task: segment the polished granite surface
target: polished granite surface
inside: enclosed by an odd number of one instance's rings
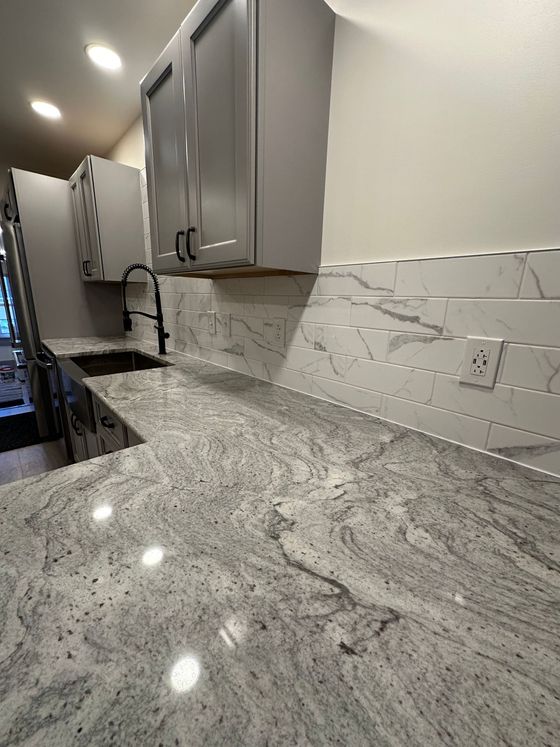
[[[324,744],[363,745],[558,745],[560,726],[560,482],[551,477],[177,354],[172,367],[90,379],[89,385],[146,443],[134,448],[0,488],[0,620],[0,745],[245,745]],[[50,341],[53,352],[64,355],[140,346],[135,341]]]

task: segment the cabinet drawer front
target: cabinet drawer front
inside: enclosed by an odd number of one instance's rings
[[[196,258],[192,263],[192,270],[206,267],[254,264],[255,142],[255,89],[256,3],[252,0],[200,0],[181,26],[181,41],[185,82],[185,107],[186,111],[190,220],[195,230],[190,241]]]
[[[99,400],[95,400],[96,426],[98,434],[108,442],[112,443],[116,450],[126,448],[127,444],[126,428],[119,419],[115,416],[111,410],[103,405]]]
[[[153,267],[158,272],[187,271],[190,263],[185,251],[184,237],[187,227],[187,198],[186,189],[187,175],[183,81],[180,34],[178,31],[141,84],[141,92],[144,130],[146,141],[146,166]]]

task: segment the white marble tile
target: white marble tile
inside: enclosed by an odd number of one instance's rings
[[[518,428],[554,438],[560,438],[560,397],[551,394],[515,388],[497,383],[494,389],[486,389],[460,384],[458,378],[442,374],[437,374],[431,405],[436,407],[473,416],[500,424]]]
[[[244,310],[242,313],[247,316],[266,319],[288,319],[291,313],[294,320],[298,320],[300,315],[299,312],[305,308],[307,299],[300,296],[279,296],[250,296],[244,297]]]
[[[433,386],[434,374],[430,372],[392,365],[375,361],[360,359],[354,359],[352,365],[348,367],[345,377],[345,382],[354,386],[421,402],[427,402],[430,398]]]
[[[286,367],[290,369],[300,371],[306,374],[320,376],[325,378],[344,381],[346,375],[348,371],[354,363],[354,359],[343,356],[332,355],[327,353],[306,348],[291,347],[287,352],[286,357]]]
[[[447,301],[443,299],[406,299],[353,297],[351,309],[351,325],[359,327],[365,327],[398,331],[405,331],[438,334],[442,333]]]
[[[264,378],[264,366],[263,362],[250,359],[243,356],[234,355],[230,355],[228,361],[228,367],[233,370],[260,379]]]
[[[212,294],[212,303],[210,309],[219,313],[228,313],[233,316],[241,317],[246,315],[246,298],[243,296]]]
[[[264,364],[264,378],[273,383],[291,389],[309,394],[312,392],[312,377],[300,372],[274,366],[270,364]]]
[[[379,415],[381,408],[383,398],[381,394],[368,390],[355,387],[331,380],[314,377],[312,387],[312,394],[317,397],[372,415]]]
[[[274,295],[297,296],[297,295],[308,296],[314,292],[317,279],[316,275],[285,275],[281,276],[264,277],[264,295],[269,296]],[[252,295],[256,291],[250,291]]]
[[[219,293],[237,295],[260,295],[265,293],[265,277],[249,277],[247,278],[215,279],[214,283],[214,292]]]
[[[231,334],[235,336],[244,337],[256,340],[262,340],[263,336],[263,326],[264,322],[262,318],[242,316],[231,316]]]
[[[245,357],[250,359],[255,360],[278,367],[284,366],[286,361],[286,350],[282,348],[278,348],[267,343],[263,340],[254,340],[246,337],[245,342]]]
[[[350,298],[340,297],[318,296],[313,296],[306,300],[306,305],[295,304],[290,308],[288,318],[293,321],[322,324],[329,324],[348,325],[350,321],[350,313],[351,303]]]
[[[463,339],[405,333],[390,333],[387,351],[387,362],[451,374],[457,374],[460,370],[463,362],[465,343]]]
[[[392,262],[385,263],[375,263],[352,265],[332,266],[320,267],[316,289],[317,295],[334,296],[385,296],[393,294],[395,279],[396,263]]]
[[[560,394],[560,349],[556,348],[515,345],[506,345],[505,355],[500,377],[500,383],[552,393]]]
[[[524,265],[525,254],[500,254],[398,262],[395,296],[420,296],[490,298],[516,298],[519,291]]]
[[[178,352],[184,353],[193,357],[207,361],[223,367],[228,368],[229,356],[227,352],[206,348],[193,344],[179,342],[177,348]]]
[[[560,298],[560,250],[551,251],[535,252],[528,254],[526,267],[520,294],[522,298],[527,298],[556,299]]]
[[[193,328],[207,331],[209,327],[209,317],[207,312],[197,312],[181,310],[175,312],[176,323],[182,326],[187,326]],[[167,315],[166,320],[167,322]]]
[[[231,355],[243,356],[245,348],[245,339],[241,337],[225,336],[219,334],[213,335],[205,331],[201,331],[196,334],[200,346],[229,353]]]
[[[556,475],[560,474],[560,441],[551,439],[531,433],[493,424],[491,428],[487,447],[488,451],[524,465],[550,472]]]
[[[288,347],[292,345],[299,347],[310,348],[314,347],[315,326],[312,324],[304,323],[302,324],[288,320],[286,324],[286,346]]]
[[[385,396],[381,413],[383,418],[418,430],[479,449],[484,449],[490,425],[485,421],[435,408],[431,406]]]
[[[183,310],[201,312],[206,312],[212,310],[213,295],[209,294],[182,293],[179,302],[179,308]]]
[[[345,327],[330,325],[315,325],[315,350],[331,353],[382,361],[386,359],[388,332],[371,329],[362,329],[354,327]]]
[[[450,299],[445,324],[445,333],[452,336],[473,336],[503,338],[507,342],[516,342],[537,345],[560,345],[560,301],[501,300],[460,300]]]

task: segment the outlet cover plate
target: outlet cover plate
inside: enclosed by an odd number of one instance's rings
[[[467,337],[463,365],[459,382],[485,388],[494,388],[498,372],[504,341],[500,339]]]
[[[264,325],[264,335],[265,341],[269,344],[279,348],[285,347],[286,337],[286,321],[283,319],[272,319],[270,320],[265,320]]]

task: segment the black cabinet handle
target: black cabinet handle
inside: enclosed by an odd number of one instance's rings
[[[89,277],[93,276],[92,275],[91,271],[90,273],[88,267],[91,262],[91,260],[84,260],[82,264],[83,270],[85,276]]]
[[[189,227],[187,231],[186,249],[188,257],[192,260],[196,260],[196,255],[192,252],[190,247],[191,243],[191,233],[196,233],[196,228],[194,227]]]
[[[115,428],[115,424],[105,415],[104,415],[100,417],[100,422],[103,426],[104,427],[108,429],[113,429]]]
[[[180,250],[180,236],[185,235],[185,231],[184,230],[180,230],[176,232],[175,244],[175,248],[176,254],[178,258],[181,262],[186,262],[185,258],[181,255]]]
[[[83,435],[79,427],[79,422],[77,418],[74,413],[71,413],[71,424],[73,429],[77,436],[81,437]]]

